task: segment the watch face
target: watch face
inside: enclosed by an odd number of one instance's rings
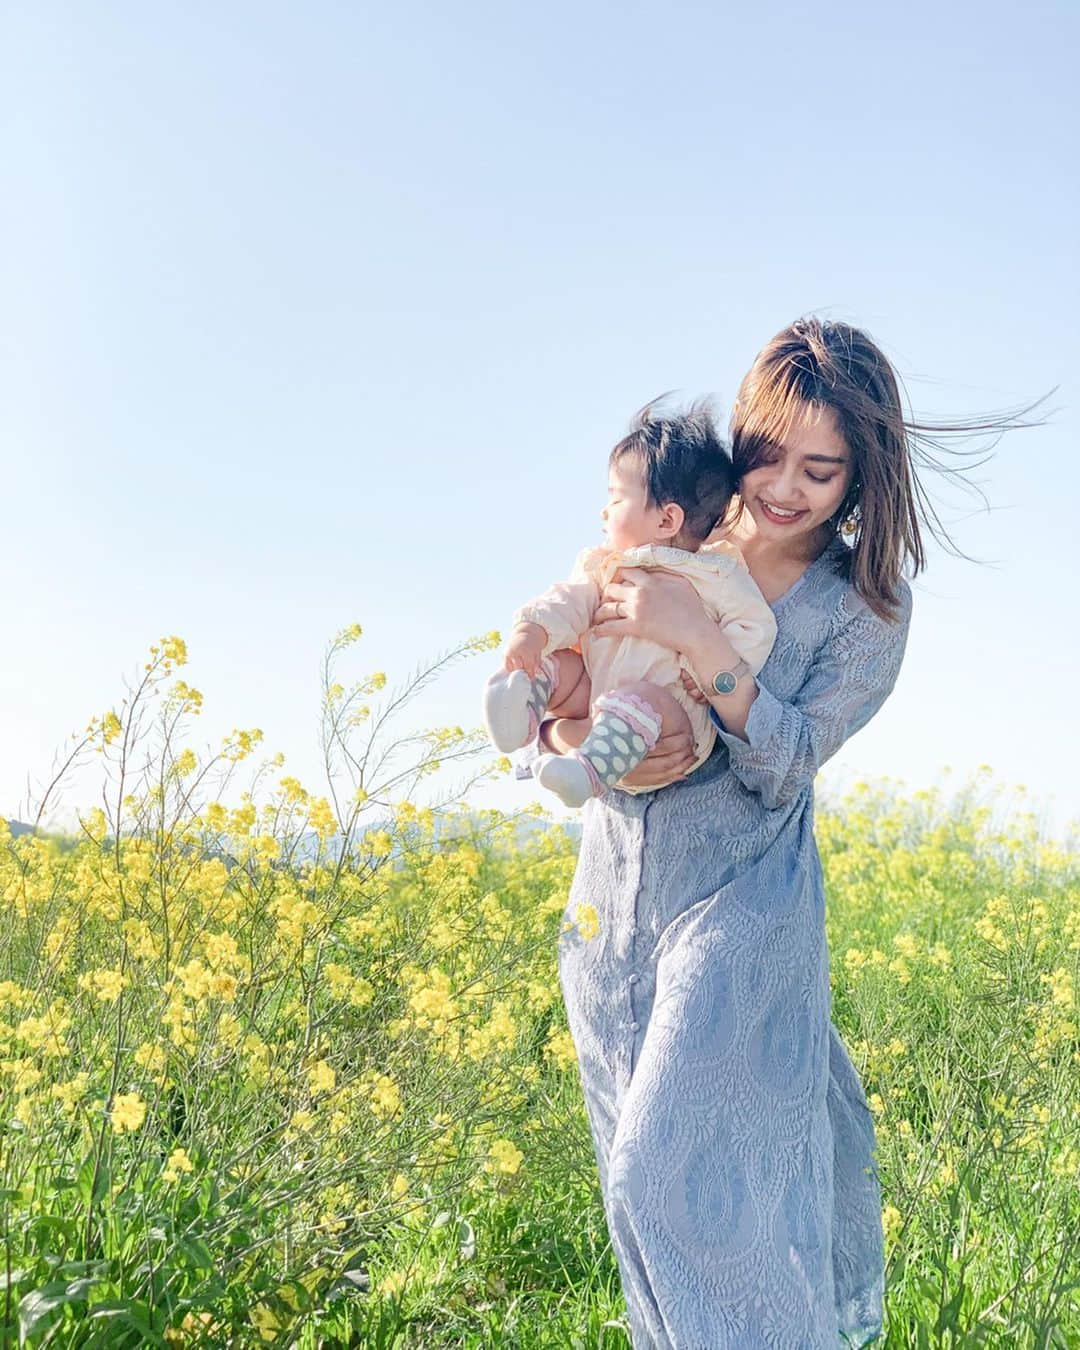
[[[730,693],[735,689],[737,682],[735,675],[729,671],[719,672],[714,678],[713,684],[716,691],[723,694]]]

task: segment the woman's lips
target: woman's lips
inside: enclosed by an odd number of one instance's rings
[[[791,515],[778,515],[769,504],[759,499],[763,513],[770,522],[780,525],[788,525],[796,522],[809,513],[806,509]]]

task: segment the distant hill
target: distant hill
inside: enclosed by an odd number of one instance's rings
[[[433,820],[432,837],[435,842],[456,837],[466,831],[470,824],[484,826],[489,822],[482,812],[470,812],[465,814],[436,813]],[[543,820],[533,816],[523,816],[514,826],[514,844],[518,847],[538,833],[547,831],[555,825],[560,825],[572,839],[580,840],[581,824],[576,820],[558,821]],[[297,852],[299,859],[314,857],[319,848],[318,835],[309,831],[301,839]],[[373,831],[387,830],[393,835],[393,821],[388,817],[368,825],[360,832],[359,838]],[[10,819],[7,823],[13,837],[33,832],[34,826]],[[403,851],[396,837],[390,857],[400,856]],[[335,844],[332,836],[330,843]]]
[[[490,823],[482,812],[471,812],[464,814],[435,814],[430,836],[435,843],[452,839],[468,832],[469,825],[483,827]],[[580,822],[574,820],[562,821],[541,820],[534,816],[525,816],[515,822],[513,835],[514,845],[518,848],[538,833],[545,832],[557,825],[562,827],[571,838],[579,842],[582,828]],[[395,834],[392,819],[388,817],[366,825],[358,834],[358,839],[370,833],[385,830],[394,837],[394,845],[390,854],[391,859],[404,853],[400,831]],[[319,849],[318,835],[309,831],[302,838],[296,853],[299,859],[313,857]],[[333,835],[329,842],[331,854],[341,842]],[[404,842],[408,841],[411,832],[404,831]],[[323,844],[323,854],[328,848]]]

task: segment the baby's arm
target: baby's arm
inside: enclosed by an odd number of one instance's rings
[[[765,663],[774,645],[777,629],[775,616],[756,583],[745,568],[740,568],[729,575],[725,588],[718,620],[722,631],[738,654],[748,663],[753,674],[757,674]]]
[[[518,608],[513,615],[514,624],[532,623],[541,627],[546,635],[541,655],[560,649],[573,647],[592,624],[594,614],[600,603],[600,589],[598,583],[586,574],[579,555],[569,580],[556,583],[541,595]]]

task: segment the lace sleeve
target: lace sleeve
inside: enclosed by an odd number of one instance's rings
[[[780,700],[758,679],[759,691],[749,711],[743,739],[727,731],[714,707],[709,713],[729,751],[731,770],[747,789],[758,794],[767,809],[785,806],[810,784],[821,765],[877,712],[895,685],[904,653],[911,615],[911,588],[902,580],[900,609],[895,623],[878,616],[852,591],[841,609],[834,632],[814,660],[804,682],[791,701]]]

